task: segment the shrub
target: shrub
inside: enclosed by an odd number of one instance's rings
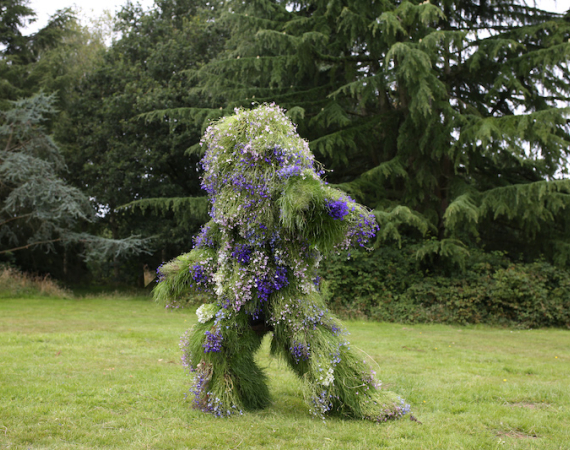
[[[415,259],[416,246],[412,244],[400,249],[388,246],[373,252],[354,251],[347,260],[345,255],[337,255],[327,259],[321,266],[322,288],[330,308],[342,317],[365,318],[382,321],[476,324],[482,323],[530,328],[547,326],[570,327],[570,272],[542,261],[527,263],[510,261],[503,253],[485,253],[479,250],[471,250],[471,255],[464,271],[443,266],[437,268],[424,266]]]
[[[0,297],[14,297],[35,295],[65,298],[70,298],[72,293],[61,287],[53,280],[48,275],[44,276],[35,276],[23,273],[10,266],[0,266]]]

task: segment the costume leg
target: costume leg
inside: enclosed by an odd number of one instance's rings
[[[270,320],[274,328],[274,335],[271,347],[271,353],[281,355],[303,382],[305,397],[313,414],[324,419],[325,414],[333,413],[356,418],[383,421],[400,417],[410,411],[409,407],[395,395],[380,388],[380,383],[374,379],[374,373],[362,358],[352,351],[341,330],[339,321],[327,310],[319,293],[300,295],[297,290],[296,296],[276,295],[272,301],[273,314]]]
[[[223,309],[215,317],[205,323],[198,323],[182,337],[183,361],[194,376],[194,382],[190,390],[194,397],[194,406],[198,409],[219,416],[227,416],[249,410],[265,407],[269,402],[270,398],[265,375],[254,361],[254,354],[260,347],[263,335],[252,330],[247,315],[242,312],[229,314]]]

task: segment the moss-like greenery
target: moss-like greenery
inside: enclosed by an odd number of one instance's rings
[[[465,261],[464,271],[454,267],[449,270],[420,262],[414,257],[419,245],[407,243],[402,249],[392,246],[384,246],[373,252],[353,250],[348,260],[346,253],[331,255],[321,263],[320,274],[323,279],[322,285],[329,308],[343,317],[363,317],[375,320],[408,323],[455,323],[468,324],[482,323],[530,328],[550,326],[570,328],[570,271],[543,261],[529,263],[513,261],[500,253],[486,253],[470,248],[470,256]]]

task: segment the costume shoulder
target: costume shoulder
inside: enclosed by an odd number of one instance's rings
[[[336,248],[346,249],[352,246],[364,246],[374,237],[378,227],[373,214],[365,207],[357,203],[344,192],[329,186],[311,170],[305,170],[300,175],[289,178],[285,184],[281,195],[278,200],[281,224],[293,234],[297,233],[301,235],[322,252],[326,253]]]

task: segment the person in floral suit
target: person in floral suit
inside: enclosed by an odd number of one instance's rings
[[[221,417],[265,407],[270,399],[265,373],[255,364],[254,357],[265,334],[272,333],[271,354],[281,356],[301,380],[312,414],[322,418],[329,414],[380,421],[399,418],[409,412],[409,405],[392,393],[382,389],[373,372],[363,359],[351,350],[340,322],[328,311],[319,288],[317,268],[323,254],[356,246],[365,246],[375,235],[377,227],[373,214],[340,190],[330,187],[321,177],[324,172],[284,111],[275,105],[263,105],[251,110],[236,110],[235,115],[221,119],[208,128],[201,142],[204,147],[202,186],[211,200],[211,219],[195,238],[193,250],[159,267],[159,282],[154,290],[154,297],[171,308],[185,306],[189,291],[200,291],[209,301],[197,310],[198,323],[182,337],[183,363],[195,377],[191,390],[195,407]]]

